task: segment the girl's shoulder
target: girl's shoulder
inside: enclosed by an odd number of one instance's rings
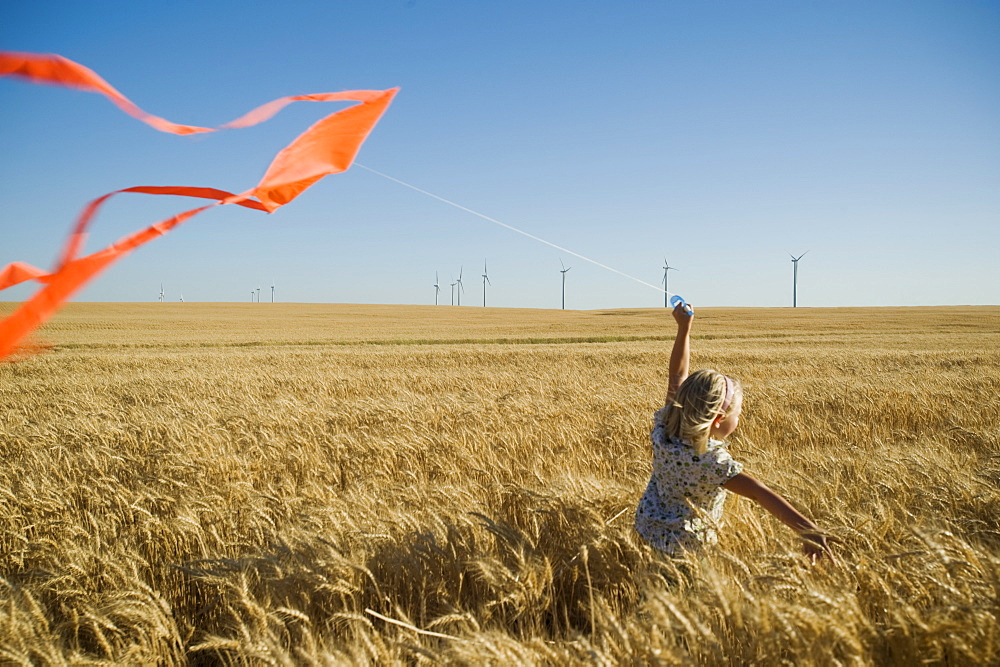
[[[661,451],[668,451],[676,455],[690,454],[692,455],[696,453],[696,449],[693,443],[680,437],[668,435],[664,429],[660,428],[654,428],[651,436],[654,446],[658,447]]]
[[[652,429],[651,438],[654,446],[665,452],[680,454],[689,453],[696,456],[703,461],[726,462],[732,460],[725,441],[709,438],[705,452],[697,455],[694,445],[690,441],[674,436],[668,435],[662,425],[658,424]]]
[[[653,428],[650,435],[653,443],[662,446],[681,447],[685,446],[692,447],[691,443],[678,437],[668,435],[664,426],[660,423],[656,423]]]
[[[713,438],[709,438],[707,445],[707,450],[720,450],[727,451],[727,444],[725,441],[719,440]]]
[[[728,450],[727,442],[713,439],[709,439],[706,449],[706,456],[719,462],[728,462],[733,460],[731,455]]]

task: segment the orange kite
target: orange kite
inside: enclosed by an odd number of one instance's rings
[[[16,76],[32,82],[58,85],[103,94],[125,112],[159,130],[180,135],[211,132],[221,129],[248,127],[263,122],[294,101],[352,101],[360,103],[334,113],[317,122],[277,154],[257,186],[239,194],[203,187],[171,187],[141,186],[115,191],[93,200],[84,208],[69,234],[54,271],[48,273],[22,262],[13,262],[0,270],[0,290],[32,279],[45,284],[40,290],[0,324],[0,360],[9,355],[25,337],[49,319],[63,303],[105,268],[135,248],[167,232],[195,215],[217,205],[234,204],[270,213],[293,200],[312,184],[327,175],[344,171],[351,165],[361,146],[399,89],[350,91],[285,97],[270,102],[219,128],[207,128],[176,124],[143,111],[90,69],[60,56],[0,51],[0,76]],[[216,203],[186,211],[141,230],[93,254],[78,258],[89,224],[100,208],[111,196],[123,192],[156,195],[179,195],[212,200]]]

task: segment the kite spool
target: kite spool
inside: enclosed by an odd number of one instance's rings
[[[679,305],[690,315],[694,315],[694,310],[690,305],[686,303],[682,297],[678,295],[673,295],[670,299],[670,303],[671,307],[675,308]]]

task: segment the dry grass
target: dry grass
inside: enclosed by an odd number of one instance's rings
[[[631,528],[632,511],[649,475],[648,426],[662,395],[670,330],[663,310],[585,312],[457,308],[264,304],[79,304],[68,307],[40,336],[51,351],[0,367],[0,661],[16,664],[121,663],[207,664],[479,663],[642,663],[995,664],[1000,662],[1000,308],[699,310],[693,365],[723,368],[747,385],[745,419],[730,448],[735,457],[844,540],[841,571],[806,566],[790,533],[748,502],[731,499],[723,541],[707,558],[679,569],[644,545]]]

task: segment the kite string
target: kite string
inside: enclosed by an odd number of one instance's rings
[[[355,161],[354,166],[359,167],[408,188],[452,206],[480,218],[493,223],[573,256],[660,292],[672,295],[674,294],[662,288],[607,265],[532,234],[432,193],[359,163]]]

